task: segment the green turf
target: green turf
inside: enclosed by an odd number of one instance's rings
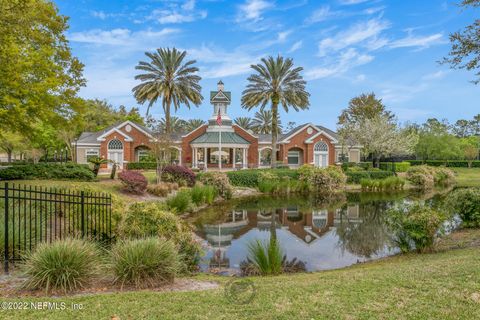
[[[453,169],[457,174],[457,185],[461,187],[480,187],[480,168],[453,168]]]
[[[154,292],[148,291],[68,297],[46,298],[29,298],[3,299],[3,301],[42,301],[65,302],[68,307],[73,303],[82,304],[83,311],[62,310],[50,311],[28,310],[0,311],[0,318],[12,319],[110,319],[115,316],[121,319],[387,319],[478,319],[480,314],[480,251],[477,247],[434,254],[397,256],[376,262],[359,265],[345,269],[305,274],[258,278],[251,278],[256,288],[256,295],[251,302],[244,305],[238,305],[226,299],[223,286],[229,278],[203,275],[196,277],[201,280],[216,280],[223,284],[215,290],[183,292]]]

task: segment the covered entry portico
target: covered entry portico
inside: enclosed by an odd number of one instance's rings
[[[250,147],[250,143],[234,132],[221,132],[221,150],[220,147],[220,136],[219,132],[207,132],[191,142],[192,152],[192,167],[195,168],[205,169],[209,168],[224,169],[239,169],[248,167],[248,148]]]

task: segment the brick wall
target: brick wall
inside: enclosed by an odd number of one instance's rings
[[[202,126],[193,131],[188,135],[182,138],[181,146],[182,150],[182,164],[191,166],[192,164],[192,154],[193,150],[190,146],[191,141],[192,141],[200,136],[206,132],[207,126],[206,124]]]

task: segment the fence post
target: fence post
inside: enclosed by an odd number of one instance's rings
[[[85,232],[85,212],[84,208],[85,204],[84,191],[81,191],[81,226],[82,238],[84,238]]]
[[[5,210],[4,217],[5,220],[4,223],[4,271],[7,275],[9,271],[9,249],[8,251],[9,245],[8,241],[9,237],[9,231],[8,224],[9,220],[8,216],[9,212],[9,188],[8,183],[5,183],[4,192],[5,190],[4,199],[4,206],[5,204],[4,212]]]

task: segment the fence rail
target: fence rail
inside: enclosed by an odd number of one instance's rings
[[[65,189],[47,188],[6,183],[0,187],[0,209],[3,205],[4,218],[0,223],[4,224],[0,230],[3,234],[0,239],[4,241],[3,246],[4,269],[7,273],[9,262],[21,259],[24,254],[32,249],[41,242],[50,242],[68,237],[85,238],[98,241],[107,242],[111,241],[111,198],[110,194],[92,192],[76,191]]]

